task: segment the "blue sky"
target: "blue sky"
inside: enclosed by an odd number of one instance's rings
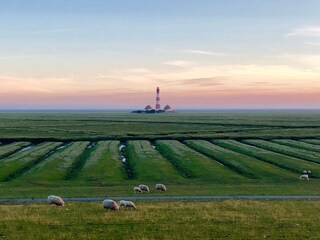
[[[138,107],[153,101],[154,88],[159,85],[163,89],[162,93],[174,105],[185,108],[189,106],[203,108],[230,108],[311,107],[320,107],[317,96],[320,88],[319,78],[320,60],[320,1],[204,1],[168,1],[113,1],[83,0],[21,1],[0,1],[0,83],[2,94],[0,108],[39,108],[82,107],[115,108]],[[303,101],[293,100],[302,97]],[[253,98],[258,100],[252,105]],[[128,107],[126,98],[130,99]]]

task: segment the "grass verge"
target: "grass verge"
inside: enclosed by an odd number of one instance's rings
[[[67,203],[65,208],[40,204],[14,205],[0,205],[0,236],[6,239],[101,239],[107,238],[112,239],[168,239],[172,240],[193,239],[290,239],[318,239],[320,224],[318,212],[320,208],[320,202],[311,200],[279,200],[275,201],[237,200],[225,200],[223,201],[200,201],[136,202],[138,209],[134,211],[124,210],[117,212],[104,211],[101,202],[79,203]]]

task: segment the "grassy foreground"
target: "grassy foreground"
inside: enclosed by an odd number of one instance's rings
[[[138,209],[134,211],[130,210],[122,210],[118,212],[104,211],[100,202],[80,203],[67,203],[65,208],[41,204],[13,205],[0,205],[0,237],[7,239],[265,239],[319,239],[320,217],[318,213],[320,209],[320,202],[311,200],[292,200],[262,201],[226,200],[224,201],[212,201],[136,202]]]

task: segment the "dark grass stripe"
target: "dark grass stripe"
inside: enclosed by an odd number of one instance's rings
[[[275,139],[271,141],[273,142],[282,145],[294,148],[297,150],[302,149],[302,150],[306,150],[312,152],[318,152],[320,155],[320,146],[316,146],[316,145],[303,142],[299,141],[295,141],[290,139]]]
[[[185,178],[190,178],[190,179],[198,177],[196,175],[196,174],[189,170],[188,168],[184,167],[179,163],[180,161],[172,151],[169,147],[164,145],[159,142],[155,142],[156,148],[156,149],[164,158],[168,160],[180,175]]]
[[[187,140],[183,142],[185,144],[189,147],[196,151],[221,164],[227,167],[233,171],[245,177],[253,179],[257,179],[258,178],[251,173],[235,166],[236,165],[230,164],[230,163],[226,161],[223,161],[220,159],[215,158],[212,152],[213,150],[204,147],[200,147],[195,145],[191,142],[188,140]]]
[[[45,154],[44,155],[37,158],[36,159],[25,164],[19,169],[16,171],[8,175],[4,178],[0,180],[2,182],[10,181],[16,178],[17,178],[35,166],[40,163],[47,158],[53,154],[57,151],[58,151],[61,146],[66,145],[64,144],[60,144],[62,145],[58,146],[54,149]]]
[[[34,146],[36,145],[34,144],[29,144],[27,145],[21,146],[21,147],[15,150],[10,151],[1,155],[0,156],[0,160],[8,157],[17,153],[23,149],[27,147]]]
[[[84,149],[83,153],[78,156],[67,171],[66,172],[66,176],[65,174],[64,180],[71,180],[76,179],[84,165],[85,165],[85,163],[91,154],[96,148],[97,146],[96,142],[91,142],[93,143],[89,143],[85,150]]]
[[[129,180],[136,179],[137,179],[137,175],[138,175],[133,162],[132,159],[136,158],[135,157],[135,153],[134,148],[132,145],[124,144],[125,146],[126,147],[122,148],[121,154],[125,157],[126,161],[124,162],[123,163],[125,174],[125,179]]]
[[[225,148],[245,155],[250,156],[262,161],[269,163],[286,170],[296,173],[301,174],[304,168],[295,166],[298,165],[300,160],[302,164],[315,164],[317,163],[310,162],[282,154],[258,147],[240,142],[229,143],[227,142],[222,142],[219,140],[214,140],[214,143],[217,145]],[[291,167],[290,162],[295,161],[296,165]],[[320,178],[317,176],[313,176],[313,178]],[[285,162],[280,161],[285,159]],[[266,153],[269,156],[265,156]],[[237,144],[236,146],[233,144]],[[261,150],[262,154],[260,152]]]
[[[301,149],[296,149],[289,146],[283,145],[276,143],[272,142],[268,142],[264,140],[242,140],[243,143],[260,148],[274,152],[288,156],[289,156],[303,160],[316,163],[316,164],[320,164],[320,156],[318,153],[305,150]]]

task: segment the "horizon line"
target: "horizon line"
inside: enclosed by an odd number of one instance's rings
[[[127,109],[117,108],[66,108],[27,108],[25,109],[21,108],[18,108],[14,109],[0,109],[0,112],[60,112],[58,111],[65,112],[69,111],[74,112],[124,112],[137,110],[138,109],[131,108]],[[173,112],[188,111],[223,111],[320,111],[320,108],[176,108]]]

